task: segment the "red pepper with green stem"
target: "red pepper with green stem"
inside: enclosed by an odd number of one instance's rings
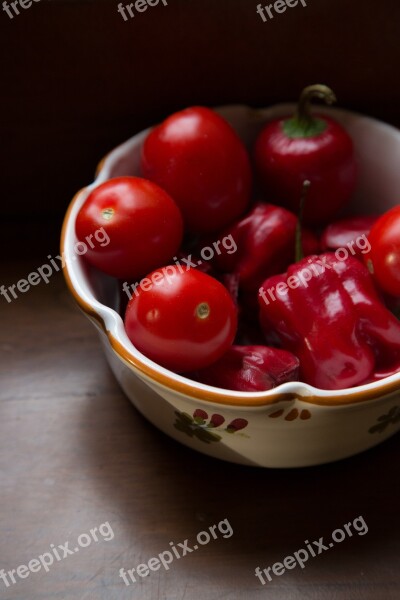
[[[325,85],[313,85],[304,89],[301,95],[296,114],[291,117],[276,119],[266,125],[257,139],[255,149],[255,160],[261,182],[266,191],[268,200],[284,205],[297,214],[302,183],[306,179],[311,180],[312,188],[305,213],[305,223],[314,224],[324,223],[331,219],[350,198],[354,190],[356,182],[356,166],[352,140],[343,127],[330,117],[320,114],[316,117],[310,114],[310,101],[316,97],[323,100],[328,104],[334,103],[336,98],[332,90]]]
[[[295,242],[297,222],[297,218],[293,213],[282,207],[260,202],[256,204],[248,214],[223,233],[220,237],[231,236],[235,242],[237,250],[233,253],[220,248],[220,252],[214,257],[214,263],[220,271],[236,275],[240,290],[247,292],[256,292],[264,279],[283,270],[293,261],[295,250]],[[317,253],[319,249],[319,242],[315,235],[308,230],[302,228],[302,246],[305,254]]]
[[[237,251],[230,253],[222,247],[219,254],[214,257],[213,263],[217,269],[225,274],[221,280],[228,287],[239,307],[239,339],[243,339],[242,333],[245,332],[244,337],[253,344],[266,343],[273,345],[274,336],[269,335],[262,342],[260,339],[257,296],[258,290],[265,278],[283,271],[294,261],[297,217],[285,208],[270,204],[257,203],[246,216],[220,235],[220,239],[229,235],[235,242]],[[319,239],[310,231],[303,228],[301,234],[303,251],[307,255],[319,252]]]
[[[300,360],[300,375],[303,381],[323,389],[342,389],[378,380],[400,371],[400,323],[382,303],[367,268],[358,260],[350,256],[340,261],[333,252],[301,258],[301,242],[300,227],[306,196],[311,184],[305,180],[300,205],[299,223],[296,236],[296,253],[299,260],[282,275],[272,277],[266,280],[259,291],[260,318],[263,329],[269,332],[272,327],[278,335],[283,347],[296,355]]]

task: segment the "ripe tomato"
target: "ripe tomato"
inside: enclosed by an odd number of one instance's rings
[[[220,358],[232,344],[237,329],[237,310],[227,290],[215,279],[195,269],[184,270],[182,266],[170,265],[152,273],[142,281],[128,305],[125,317],[125,326],[128,337],[139,351],[155,362],[173,371],[182,372],[195,370],[208,366]]]
[[[137,177],[119,177],[108,181],[100,185],[91,192],[78,214],[76,221],[76,234],[79,240],[87,243],[87,237],[103,227],[109,239],[109,244],[101,245],[92,239],[92,247],[88,247],[86,257],[89,262],[106,273],[117,278],[139,279],[151,270],[169,262],[176,253],[181,243],[183,234],[183,221],[178,207],[166,192],[153,183]]]
[[[369,269],[372,273],[380,288],[385,292],[393,296],[400,297],[400,205],[390,210],[381,216],[373,226],[368,236],[371,247],[370,253],[364,254],[364,259]]]
[[[211,109],[200,107],[192,107],[172,115],[160,125],[154,128],[145,141],[142,152],[141,166],[144,176],[158,184],[170,194],[181,209],[186,227],[192,232],[201,233],[215,232],[228,225],[244,212],[250,200],[251,186],[251,172],[250,163],[246,148],[229,124]]]

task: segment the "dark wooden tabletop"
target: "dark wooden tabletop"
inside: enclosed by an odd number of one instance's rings
[[[76,309],[59,273],[9,304],[0,295],[0,598],[6,600],[262,600],[400,600],[399,435],[372,450],[336,464],[300,470],[261,470],[220,462],[193,452],[168,438],[143,419],[120,390],[105,361],[94,329]],[[256,107],[295,99],[304,85],[319,82],[333,86],[342,106],[400,125],[399,33],[400,9],[399,0],[308,0],[265,23],[256,12],[257,0],[171,0],[125,22],[114,0],[34,0],[18,0],[21,14],[12,18],[0,10],[0,65],[2,74],[0,99],[1,187],[0,285],[13,285],[57,253],[61,218],[73,193],[91,181],[94,167],[105,152],[172,111],[193,104],[245,103]],[[366,535],[356,534],[295,568],[261,583],[254,569],[267,569],[322,537],[328,541],[333,531],[357,520],[366,524]],[[228,523],[234,534],[214,540],[127,586],[119,574],[142,565],[187,541],[192,547],[198,533],[222,522]]]
[[[1,329],[0,452],[1,487],[0,514],[0,568],[5,570],[9,588],[0,577],[0,598],[7,600],[160,600],[272,599],[281,600],[394,600],[400,598],[400,539],[398,462],[400,458],[400,435],[374,449],[336,464],[297,470],[272,470],[242,467],[208,458],[172,441],[143,419],[120,390],[105,361],[94,328],[76,308],[60,274],[9,304],[1,297],[0,308]],[[327,540],[333,531],[361,516],[369,531],[363,535],[356,534],[304,563],[263,585],[255,575],[255,567],[267,568],[323,536]],[[234,534],[216,539],[172,563],[167,571],[163,567],[127,587],[118,573],[144,563],[188,539],[191,546],[198,533],[227,519]],[[91,529],[98,528],[97,541],[64,558],[62,547],[47,572],[42,568],[23,579],[14,574],[15,584],[7,573],[61,546],[74,550],[79,537],[85,546]],[[9,286],[42,264],[41,259],[9,263],[0,280]]]

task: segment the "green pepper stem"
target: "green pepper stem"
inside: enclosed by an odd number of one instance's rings
[[[327,86],[320,84],[317,84],[306,87],[302,92],[294,116],[288,119],[283,122],[283,131],[289,139],[317,137],[325,132],[328,125],[324,118],[313,117],[311,113],[311,102],[314,98],[318,98],[322,100],[327,104],[332,104],[336,101],[336,97],[333,91]]]
[[[310,124],[313,120],[310,109],[311,101],[312,99],[317,98],[324,101],[326,104],[331,105],[337,101],[335,94],[328,86],[321,84],[315,84],[304,88],[300,96],[300,97],[295,115],[295,118],[298,122],[303,123]]]
[[[308,193],[311,183],[309,180],[305,180],[302,187],[302,191],[299,208],[298,219],[296,227],[295,248],[295,261],[297,262],[301,260],[304,256],[302,244],[302,226],[303,220],[304,208]]]

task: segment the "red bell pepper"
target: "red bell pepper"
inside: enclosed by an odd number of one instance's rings
[[[284,350],[262,346],[232,346],[224,356],[211,366],[186,376],[190,377],[202,383],[216,387],[245,392],[252,392],[269,390],[285,382],[298,380],[299,360],[292,354]]]
[[[265,278],[286,269],[289,264],[294,260],[295,250],[296,229],[298,220],[294,214],[284,208],[271,204],[257,203],[249,213],[226,231],[223,236],[231,235],[237,245],[237,252],[229,254],[220,247],[220,254],[215,256],[214,263],[220,271],[237,275],[239,289],[256,293]],[[315,235],[307,230],[302,230],[303,253],[308,255],[319,251],[319,242]]]
[[[267,194],[267,199],[283,205],[298,214],[299,202],[303,180],[308,179],[311,183],[311,189],[305,212],[305,223],[323,223],[329,221],[340,208],[348,201],[354,190],[356,182],[356,167],[352,140],[343,127],[326,115],[311,116],[309,105],[312,97],[318,97],[331,105],[336,99],[334,93],[328,87],[321,85],[314,85],[303,89],[296,114],[292,117],[276,119],[266,125],[257,139],[255,149],[255,160],[260,179]]]
[[[350,256],[341,262],[333,253],[326,253],[319,256],[308,257],[289,267],[287,273],[267,279],[259,291],[261,325],[268,331],[272,325],[278,334],[283,347],[300,358],[300,375],[302,380],[321,389],[341,389],[363,384],[383,378],[400,370],[400,323],[384,305],[378,295],[368,269],[358,260]]]
[[[372,227],[379,217],[376,216],[360,216],[343,219],[332,223],[326,227],[321,236],[321,247],[323,251],[332,251],[341,248],[349,248],[353,255],[360,256],[367,252],[367,237]]]

